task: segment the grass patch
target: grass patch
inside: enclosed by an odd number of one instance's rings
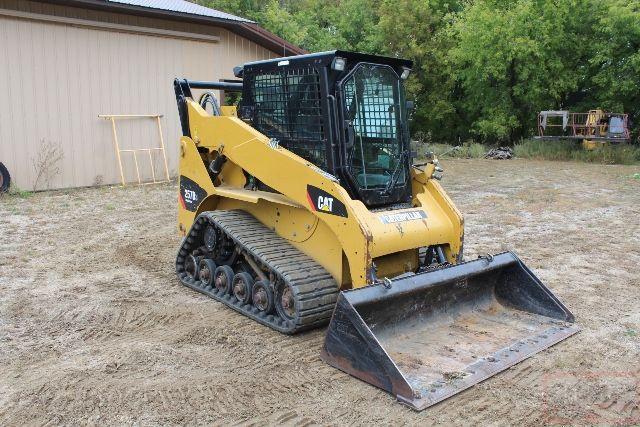
[[[32,196],[33,192],[26,190],[21,189],[16,186],[12,184],[9,190],[8,194],[14,196],[16,196],[20,198],[25,199]]]
[[[608,164],[622,164],[626,165],[633,164],[640,162],[640,147],[635,145],[619,144],[621,145],[613,145],[609,144],[594,150],[587,150],[583,148],[581,144],[571,141],[548,141],[536,140],[530,139],[516,144],[514,148],[515,157],[540,160],[582,161],[584,162]]]
[[[585,150],[581,144],[573,141],[546,141],[530,139],[521,141],[514,146],[514,157],[521,158],[539,160],[566,161],[579,161],[591,163],[630,165],[640,163],[640,146],[624,144],[613,145],[609,144],[594,150]],[[432,152],[439,158],[483,158],[491,148],[482,144],[473,142],[467,142],[457,146],[440,143],[424,143],[413,141],[412,148],[417,154],[417,159],[424,158],[428,152]],[[633,178],[640,179],[640,175],[636,173]]]
[[[425,158],[427,152],[432,152],[439,158],[483,158],[490,148],[478,143],[471,142],[456,146],[446,144],[434,143],[421,143],[415,142],[413,144],[413,148],[417,153],[417,158]]]

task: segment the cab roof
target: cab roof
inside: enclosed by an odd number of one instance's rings
[[[255,72],[260,72],[286,65],[291,66],[304,66],[308,65],[317,66],[328,66],[336,56],[346,59],[347,63],[356,63],[365,62],[379,64],[389,65],[395,68],[405,67],[412,68],[414,62],[404,59],[340,50],[322,52],[270,59],[246,63],[234,69],[235,77],[241,77],[244,71]]]

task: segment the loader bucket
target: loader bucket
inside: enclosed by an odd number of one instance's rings
[[[471,386],[578,332],[573,316],[524,264],[514,253],[506,252],[494,256],[393,280],[390,289],[382,284],[341,292],[325,340],[322,357],[329,364],[393,394],[402,402],[417,410],[422,410]]]

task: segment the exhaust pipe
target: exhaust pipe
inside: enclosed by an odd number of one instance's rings
[[[563,340],[579,331],[570,312],[513,253],[508,252],[391,281],[391,286],[375,285],[341,292],[327,332],[321,358],[331,365],[393,394],[402,402],[416,410],[422,410],[464,390]]]

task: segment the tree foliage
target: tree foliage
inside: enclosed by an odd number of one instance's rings
[[[404,57],[414,61],[414,72],[407,84],[409,94],[415,99],[417,107],[412,128],[433,140],[447,142],[471,139],[486,142],[507,142],[530,136],[534,131],[538,110],[565,109],[576,111],[600,108],[630,113],[635,121],[640,117],[640,0],[268,0],[196,0],[202,4],[251,19],[291,42],[311,51],[343,49]]]
[[[594,53],[589,60],[590,69],[589,74],[592,91],[591,96],[598,104],[608,109],[629,112],[635,120],[640,119],[640,1],[613,0],[600,16],[598,24],[594,30]]]

